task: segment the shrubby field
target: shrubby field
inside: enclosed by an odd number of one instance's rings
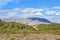
[[[13,22],[3,22],[1,19],[0,21],[0,34],[7,33],[8,34],[12,33],[13,34],[18,34],[16,33],[21,34],[29,34],[32,33],[30,34],[36,33],[34,34],[38,33],[37,34],[43,33],[56,34],[60,34],[60,24],[42,24],[31,26],[19,23]],[[38,29],[37,31],[35,28],[35,27]]]
[[[43,24],[35,25],[31,26],[19,23],[15,22],[5,22],[1,20],[0,21],[0,40],[60,40],[60,24]]]

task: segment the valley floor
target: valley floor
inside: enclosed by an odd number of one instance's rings
[[[0,40],[60,40],[60,35],[48,34],[29,34],[25,35],[21,34],[1,34],[0,36]]]

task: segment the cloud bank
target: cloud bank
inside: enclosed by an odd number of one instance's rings
[[[60,15],[60,11],[52,10],[48,9],[50,10],[45,9],[41,8],[43,9],[39,8],[41,9],[31,8],[23,8],[25,9],[17,8],[13,8],[15,9],[5,10],[0,10],[0,16],[7,17],[9,18],[10,17],[17,16],[22,17],[20,16],[25,17],[27,17],[32,16],[30,17],[35,16],[59,16]],[[0,17],[0,18],[1,18],[2,17]]]
[[[60,11],[59,11],[60,9],[59,10],[57,8],[53,8],[53,9],[51,8],[46,9],[46,8],[39,8],[38,10],[37,8],[24,8],[24,9],[21,9],[22,8],[6,9],[6,10],[0,10],[0,18],[14,18],[14,17],[17,18],[18,17],[18,18],[27,18],[27,17],[41,17],[41,18],[46,18],[46,19],[49,19],[50,21],[52,21],[52,22],[57,22],[58,21],[58,23],[60,23]],[[56,10],[53,10],[56,9]],[[53,20],[55,20],[53,21]],[[57,11],[56,10],[57,10]]]

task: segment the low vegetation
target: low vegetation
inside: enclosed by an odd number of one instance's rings
[[[39,29],[39,33],[44,33],[55,34],[60,34],[60,24],[41,24],[36,27]]]
[[[3,33],[12,34],[10,33],[15,34],[28,34],[33,33],[31,34],[36,33],[38,34],[43,33],[56,34],[60,34],[60,24],[44,24],[36,25],[38,30],[37,30],[34,28],[35,26],[34,27],[32,26],[27,25],[19,23],[13,22],[3,22],[1,19],[0,22],[0,34],[5,34]]]

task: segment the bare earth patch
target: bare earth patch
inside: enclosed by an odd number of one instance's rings
[[[60,35],[47,34],[29,34],[25,35],[21,34],[7,34],[9,35],[3,34],[5,35],[0,35],[0,40],[60,40]]]

